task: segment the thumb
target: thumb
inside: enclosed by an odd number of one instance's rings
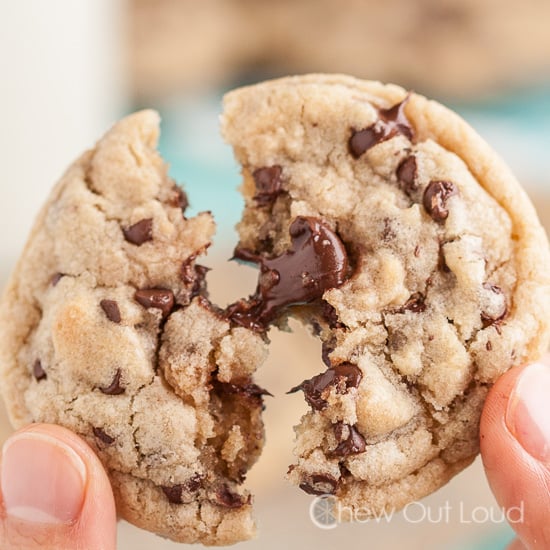
[[[36,549],[75,550],[114,550],[116,546],[116,515],[113,494],[106,474],[98,458],[87,444],[75,434],[59,426],[40,424],[33,424],[13,434],[4,444],[1,457],[0,534],[0,548],[7,550],[32,550]]]
[[[506,516],[522,542],[516,541],[511,548],[518,549],[540,550],[550,548],[550,524],[548,520],[550,513],[550,365],[538,363],[508,371],[496,383],[490,392],[486,401],[480,424],[481,452],[486,473],[491,487],[499,504],[507,511]]]

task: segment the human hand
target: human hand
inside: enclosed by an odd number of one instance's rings
[[[550,473],[550,357],[547,356],[542,362],[508,371],[498,380],[490,392],[485,404],[480,426],[481,452],[486,473],[493,492],[500,506],[507,510],[513,507],[520,507],[522,520],[511,525],[519,536],[507,550],[548,550],[550,546]]]
[[[0,549],[5,550],[116,550],[116,514],[114,500],[109,480],[98,458],[83,440],[63,427],[43,424],[32,424],[13,434],[4,444],[1,459],[0,528]]]

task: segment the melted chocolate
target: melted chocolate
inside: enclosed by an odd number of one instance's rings
[[[101,300],[100,305],[108,319],[113,322],[119,324],[121,321],[121,316],[119,308],[117,302],[112,300],[103,299],[105,300]]]
[[[106,387],[99,387],[100,391],[105,394],[110,395],[119,395],[125,392],[125,387],[120,384],[121,378],[121,369],[117,369],[117,370],[110,385]]]
[[[257,192],[253,198],[259,205],[267,205],[275,201],[277,197],[282,191],[281,187],[282,183],[281,179],[282,169],[278,164],[273,166],[260,168],[254,171],[252,175],[254,180]]]
[[[143,219],[138,222],[127,228],[123,229],[123,233],[126,240],[131,243],[139,246],[148,241],[152,240],[153,236],[152,234],[153,222],[152,218],[146,218],[148,219]]]
[[[273,396],[270,392],[253,383],[236,384],[227,382],[221,382],[215,379],[213,386],[215,390],[221,393],[239,395],[249,399],[262,401],[261,400],[264,395]]]
[[[202,308],[216,316],[220,321],[226,321],[226,312],[222,309],[216,305],[211,302],[207,297],[201,295],[197,297],[196,303]]]
[[[330,368],[332,364],[330,360],[330,354],[334,351],[335,347],[335,340],[329,341],[323,341],[322,346],[321,354],[322,360],[325,365]]]
[[[349,141],[349,150],[354,157],[358,158],[370,148],[399,134],[401,134],[411,140],[414,134],[412,127],[404,112],[404,107],[410,98],[410,94],[408,94],[402,101],[387,109],[378,109],[379,120],[365,129],[354,131]]]
[[[338,393],[344,394],[351,388],[357,388],[362,378],[362,372],[357,366],[350,363],[343,363],[330,368],[325,372],[304,381],[297,386],[291,389],[288,393],[294,393],[300,390],[304,391],[304,396],[309,405],[316,410],[323,410],[328,406],[327,399],[330,388],[334,387]]]
[[[160,309],[164,318],[165,318],[170,314],[175,302],[173,293],[171,290],[155,288],[156,289],[147,289],[137,290],[134,295],[136,301],[146,308],[153,308]]]
[[[339,321],[338,315],[334,307],[329,303],[322,299],[322,303],[321,312],[323,317],[328,324],[330,328],[342,328],[346,325]]]
[[[338,443],[336,448],[329,453],[329,457],[346,457],[355,454],[363,453],[366,448],[366,443],[364,437],[359,432],[355,426],[353,426],[340,422],[334,425],[334,433]]]
[[[438,222],[442,222],[447,219],[449,212],[447,206],[447,202],[450,197],[458,194],[458,189],[454,183],[447,181],[431,181],[424,192],[423,203],[425,209],[432,219]]]
[[[322,296],[326,290],[339,286],[346,280],[348,269],[347,253],[341,240],[328,226],[318,219],[309,217],[297,217],[290,226],[291,245],[289,249],[279,256],[272,258],[261,257],[246,249],[238,248],[235,252],[235,257],[247,261],[252,261],[260,264],[261,271],[256,292],[248,301],[242,300],[228,307],[226,311],[227,317],[236,324],[261,331],[288,306],[312,302]]]

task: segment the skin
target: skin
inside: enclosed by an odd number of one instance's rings
[[[0,547],[5,550],[63,549],[85,550],[116,550],[116,513],[113,495],[107,475],[101,463],[90,447],[80,438],[70,431],[60,426],[40,424],[33,424],[22,429],[11,436],[10,440],[24,434],[32,433],[56,439],[72,449],[81,459],[84,464],[87,475],[81,508],[75,521],[51,526],[43,523],[35,523],[13,518],[7,515],[3,495],[0,494]],[[21,472],[22,478],[26,472]]]
[[[510,545],[508,550],[541,550],[550,548],[550,526],[548,522],[550,511],[550,461],[539,460],[526,451],[514,435],[506,419],[511,396],[521,376],[528,367],[520,367],[509,371],[499,378],[487,398],[481,420],[480,431],[481,452],[486,473],[492,490],[500,506],[506,509],[524,504],[524,521],[512,525],[519,538]],[[550,369],[550,356],[546,356],[542,362]],[[524,431],[530,436],[527,425]]]
[[[509,421],[509,404],[514,395],[514,389],[526,367],[511,369],[497,381],[487,398],[480,425],[481,454],[488,479],[499,505],[507,509],[524,503],[524,522],[512,524],[518,536],[507,550],[541,550],[550,548],[550,528],[547,521],[550,510],[550,463],[529,453],[515,437]],[[116,550],[116,514],[113,496],[107,476],[99,460],[87,444],[67,429],[55,425],[34,424],[16,432],[9,439],[28,433],[43,435],[59,440],[74,451],[84,463],[87,475],[81,509],[73,522],[50,526],[15,519],[6,514],[4,499],[0,492],[0,547],[5,550],[63,549]],[[550,368],[550,355],[542,361]]]

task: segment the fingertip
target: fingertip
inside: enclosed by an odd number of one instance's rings
[[[1,476],[2,498],[2,542],[12,545],[5,548],[19,548],[23,544],[32,544],[28,548],[57,548],[115,549],[116,545],[116,513],[112,490],[106,473],[99,459],[85,441],[69,430],[60,426],[44,424],[32,424],[21,429],[10,436],[3,446]]]
[[[483,462],[490,485],[499,504],[517,520],[510,524],[529,549],[550,548],[550,529],[547,525],[547,517],[550,510],[550,476],[549,463],[540,459],[544,456],[545,428],[539,429],[537,417],[541,417],[542,411],[533,409],[534,403],[538,409],[546,406],[538,396],[550,370],[548,366],[540,363],[512,369],[499,378],[487,397],[480,424],[480,445]],[[510,547],[516,550],[524,548],[519,540]],[[529,392],[536,394],[531,400]]]

